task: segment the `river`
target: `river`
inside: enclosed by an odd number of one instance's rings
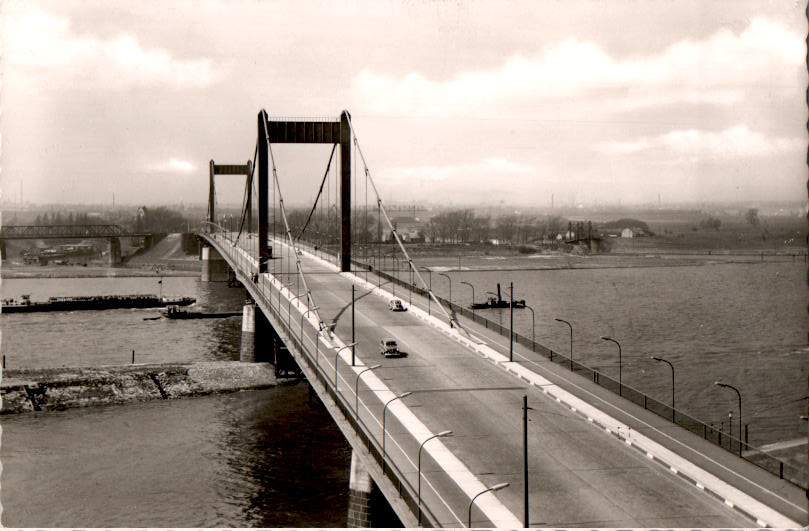
[[[345,525],[350,450],[323,409],[308,405],[305,384],[260,391],[193,399],[21,415],[3,418],[2,479],[3,524],[9,526],[90,526],[313,527]],[[501,260],[465,260],[462,271],[450,270],[453,301],[466,304],[472,300],[471,282],[478,302],[500,282],[505,295],[512,281],[516,296],[534,309],[536,341],[567,354],[569,331],[555,317],[573,322],[575,359],[617,376],[617,346],[599,339],[604,334],[621,341],[624,383],[669,403],[672,375],[667,367],[650,359],[651,355],[665,358],[675,365],[677,407],[707,422],[726,423],[728,410],[736,417],[736,394],[712,385],[717,379],[739,387],[744,397],[744,421],[750,424],[750,444],[759,445],[805,437],[805,424],[798,419],[805,411],[809,365],[806,264],[793,262],[711,263],[690,266],[581,269],[512,270]],[[67,366],[129,363],[133,349],[138,362],[239,359],[240,317],[194,321],[143,320],[158,313],[153,310],[117,310],[101,312],[2,315],[2,347],[8,367]],[[157,277],[118,278],[3,279],[3,298],[30,292],[34,300],[59,294],[158,293]],[[194,277],[164,277],[163,294],[196,296],[202,308],[221,311],[241,309],[245,291],[218,283],[201,283]],[[530,338],[533,324],[529,310],[515,310],[515,328]],[[448,298],[448,279],[432,274],[433,290]],[[484,310],[489,318],[508,324],[508,310]],[[303,413],[319,416],[313,422],[301,423]],[[441,269],[440,261],[422,263]]]

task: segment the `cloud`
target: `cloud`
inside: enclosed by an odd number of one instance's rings
[[[22,12],[10,10],[4,14],[3,32],[5,70],[21,74],[24,82],[30,76],[45,75],[51,83],[59,79],[67,80],[75,84],[90,84],[99,88],[123,88],[131,86],[165,86],[175,88],[198,88],[208,86],[217,80],[218,76],[209,58],[179,59],[163,48],[148,48],[132,35],[119,34],[109,38],[100,38],[93,35],[73,33],[69,19],[55,16],[44,11],[23,9]]]
[[[530,193],[534,187],[533,181],[536,173],[535,167],[499,157],[492,157],[464,164],[430,165],[407,167],[400,166],[384,169],[380,173],[379,181],[382,187],[381,195],[394,203],[411,200],[424,200],[426,190],[431,198],[445,198],[449,203],[488,202],[506,198],[518,193]],[[497,183],[508,183],[507,187]]]
[[[170,158],[169,160],[153,164],[148,166],[147,170],[151,172],[174,173],[178,173],[187,174],[192,172],[195,170],[195,166],[191,162],[175,158]]]
[[[737,104],[748,94],[800,90],[805,84],[805,46],[801,37],[780,24],[764,18],[754,18],[742,32],[737,34],[723,29],[700,41],[680,40],[657,53],[617,58],[610,55],[593,42],[570,38],[543,49],[533,56],[515,55],[506,60],[501,67],[488,70],[458,72],[451,80],[439,81],[428,79],[416,72],[399,77],[363,70],[353,79],[353,87],[367,111],[379,113],[405,113],[418,116],[459,117],[468,115],[470,109],[503,117],[514,116],[547,115],[549,102],[585,109],[589,107],[627,109],[678,103],[705,103],[726,106]],[[589,101],[575,99],[591,97]]]
[[[693,129],[672,131],[656,137],[644,137],[627,141],[604,142],[596,145],[594,149],[601,152],[611,154],[633,154],[655,150],[667,152],[674,155],[690,157],[694,159],[733,159],[749,157],[763,157],[792,152],[797,157],[806,147],[806,139],[780,137],[772,138],[751,130],[743,123],[718,132],[704,131]]]

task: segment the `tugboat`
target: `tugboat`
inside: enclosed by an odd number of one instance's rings
[[[503,300],[501,296],[501,288],[500,283],[497,283],[497,293],[496,297],[490,296],[486,302],[469,304],[471,309],[484,309],[507,308],[511,305],[508,300]],[[526,304],[524,299],[514,300],[511,306],[514,308],[525,308]]]

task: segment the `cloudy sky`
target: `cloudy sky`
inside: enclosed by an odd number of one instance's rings
[[[209,160],[240,164],[253,156],[257,112],[264,107],[271,116],[337,116],[342,109],[349,109],[370,169],[386,202],[454,203],[501,202],[540,206],[579,203],[656,203],[659,193],[664,203],[713,200],[748,201],[806,198],[806,131],[805,3],[791,0],[676,1],[625,0],[492,2],[482,1],[164,1],[2,1],[2,87],[0,92],[2,151],[0,182],[5,200],[18,199],[21,182],[26,201],[78,203],[115,201],[130,204],[205,203]],[[312,199],[330,153],[327,146],[276,146],[280,182],[290,203]],[[222,200],[241,198],[237,187],[222,185]]]

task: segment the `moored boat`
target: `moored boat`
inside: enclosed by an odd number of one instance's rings
[[[134,295],[111,295],[51,297],[45,301],[32,301],[29,295],[23,295],[18,299],[3,299],[2,304],[2,313],[46,312],[55,311],[102,310],[128,308],[146,308],[165,307],[170,305],[183,306],[192,304],[197,300],[192,297],[161,297],[149,294],[138,294]]]

